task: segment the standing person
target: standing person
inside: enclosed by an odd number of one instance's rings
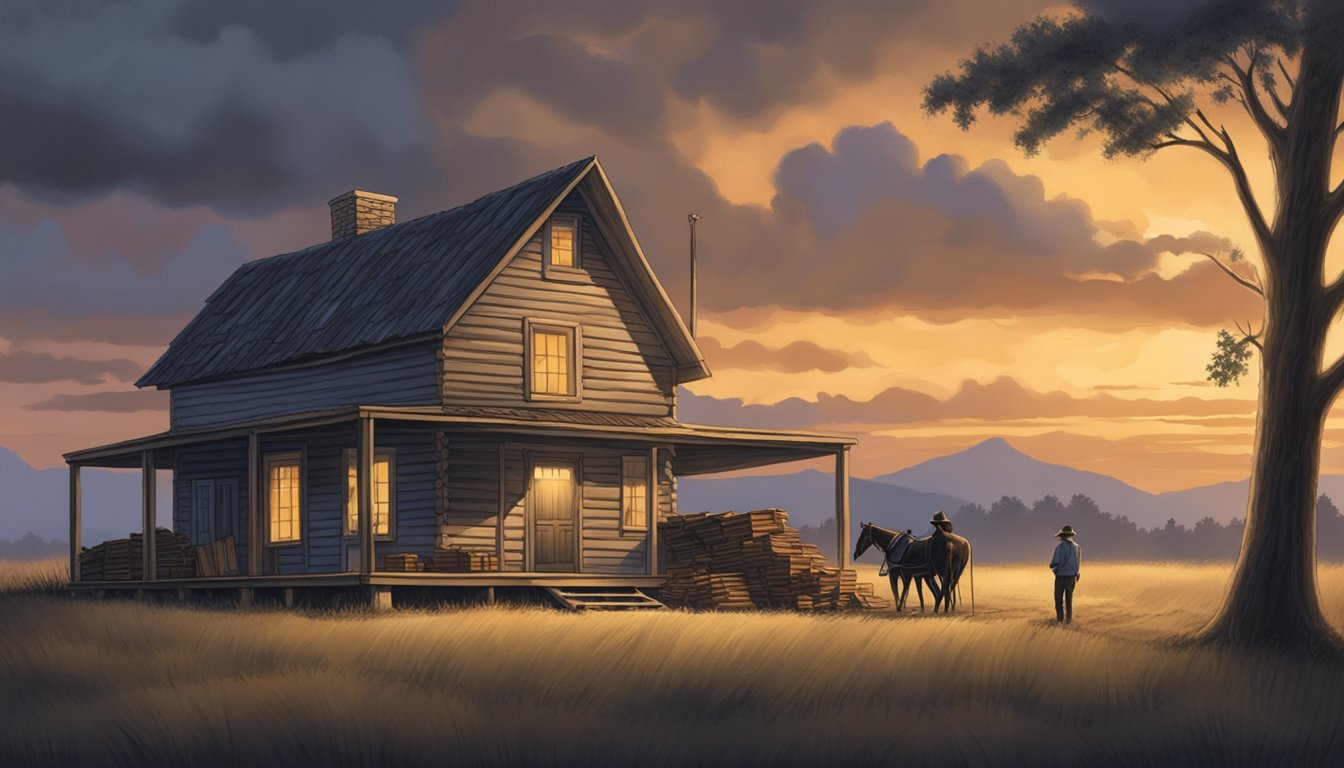
[[[1072,622],[1072,605],[1075,586],[1079,579],[1081,556],[1081,547],[1073,540],[1075,533],[1071,525],[1064,525],[1056,535],[1060,542],[1056,547],[1049,567],[1055,574],[1054,599],[1058,622]]]

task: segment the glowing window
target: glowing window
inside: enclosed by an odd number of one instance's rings
[[[373,464],[372,481],[373,498],[372,513],[372,527],[375,536],[387,537],[391,535],[394,492],[395,462],[394,453],[389,450],[376,450]],[[358,533],[358,468],[357,451],[350,449],[345,451],[346,482],[346,534],[351,535]]]
[[[552,267],[575,268],[579,266],[579,255],[578,251],[579,235],[578,218],[571,216],[553,216],[550,222],[546,245],[546,266]]]
[[[265,464],[269,491],[267,512],[269,524],[268,542],[272,544],[298,542],[301,538],[301,500],[302,496],[299,454],[266,456]]]
[[[645,529],[648,524],[648,463],[645,457],[624,457],[622,463],[622,526],[627,529]]]
[[[554,396],[572,396],[576,394],[574,329],[570,328],[543,326],[533,326],[529,328],[530,340],[530,391],[531,395]]]

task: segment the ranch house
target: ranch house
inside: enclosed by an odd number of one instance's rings
[[[283,593],[288,603],[298,588],[352,589],[377,608],[392,604],[392,591],[413,587],[527,587],[656,588],[661,581],[657,522],[677,513],[676,478],[820,457],[835,458],[838,560],[844,563],[848,540],[848,438],[684,423],[677,418],[677,386],[710,376],[700,349],[653,272],[600,163],[592,156],[449,210],[396,224],[394,197],[355,190],[331,200],[332,240],[299,251],[244,263],[219,287],[136,385],[170,391],[170,426],[166,432],[70,453],[70,575],[73,590],[232,590],[247,603],[257,590]],[[168,527],[199,545],[230,541],[229,573],[163,578],[153,534],[142,537],[140,579],[81,582],[81,467],[141,468],[143,531]],[[405,572],[385,565],[411,552],[427,563],[444,547],[486,555],[489,570]],[[156,520],[155,474],[173,471],[172,520]]]

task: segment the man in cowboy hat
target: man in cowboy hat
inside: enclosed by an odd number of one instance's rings
[[[935,528],[945,533],[953,533],[953,526],[951,521],[946,514],[942,510],[938,510],[931,519],[930,522]]]
[[[1072,622],[1072,603],[1075,586],[1079,578],[1081,558],[1081,547],[1073,540],[1075,533],[1071,525],[1064,525],[1056,535],[1061,541],[1056,547],[1049,567],[1055,574],[1054,599],[1058,622]]]

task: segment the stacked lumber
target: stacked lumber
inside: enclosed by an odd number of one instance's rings
[[[463,548],[455,544],[445,547],[436,547],[430,562],[426,565],[426,570],[433,572],[463,573],[495,571],[499,571],[499,557],[493,550]]]
[[[419,572],[425,570],[425,564],[420,562],[418,554],[414,553],[386,554],[383,559],[383,571],[390,572]]]
[[[871,584],[858,584],[856,571],[832,566],[817,546],[802,541],[797,530],[790,527],[785,510],[769,509],[740,514],[731,512],[719,514],[699,513],[675,516],[659,525],[659,535],[669,557],[661,597],[665,604],[700,609],[786,608],[794,611],[892,608],[891,600],[876,595]]]
[[[209,543],[195,547],[195,552],[197,564],[197,575],[204,577],[238,576],[237,552],[233,536],[225,536],[217,539]]]
[[[115,581],[138,580],[143,579],[143,535],[134,532],[129,538],[110,540],[81,551],[80,557],[81,581]],[[159,528],[154,532],[157,551],[156,574],[158,578],[190,578],[196,576],[196,555],[188,536]]]

